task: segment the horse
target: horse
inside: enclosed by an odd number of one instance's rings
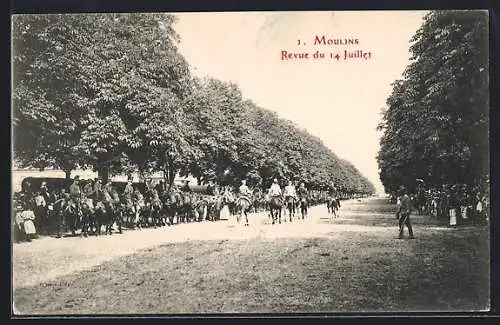
[[[191,193],[182,193],[181,198],[182,196],[182,202],[181,202],[178,214],[178,223],[181,222],[187,222],[192,221],[192,220],[194,216],[194,207],[193,209],[194,195]]]
[[[308,201],[306,197],[301,197],[299,200],[299,205],[302,217],[303,220],[307,215],[308,203]]]
[[[208,212],[209,210],[208,219],[211,221],[216,221],[220,220],[222,207],[223,207],[223,201],[221,196],[214,196],[209,202],[209,207]]]
[[[82,235],[87,236],[89,231],[96,235],[96,231],[92,228],[96,227],[97,223],[95,217],[93,202],[90,198],[85,198],[81,200],[81,213],[80,217],[81,231]]]
[[[280,196],[274,196],[270,198],[269,204],[269,208],[272,221],[273,226],[278,218],[280,225],[281,223],[281,216],[283,205],[283,198]]]
[[[252,205],[253,211],[254,213],[258,213],[264,206],[263,202],[264,196],[261,190],[260,189],[256,189],[253,193],[253,200]]]
[[[163,212],[166,217],[168,222],[167,224],[169,225],[173,225],[173,221],[175,216],[177,216],[177,223],[179,223],[178,211],[181,208],[182,198],[181,194],[178,192],[170,190],[170,191],[164,193],[163,202]]]
[[[62,236],[62,229],[65,228],[70,231],[74,237],[76,234],[76,230],[80,223],[80,216],[76,208],[76,205],[72,202],[68,202],[61,212],[61,221],[59,226],[58,237]]]
[[[237,222],[239,223],[243,214],[245,215],[245,226],[249,226],[248,217],[248,211],[249,213],[252,207],[252,200],[246,196],[241,196],[236,200],[235,204],[236,208],[236,212]]]
[[[101,228],[103,224],[105,227],[105,234],[112,234],[112,227],[114,220],[113,216],[114,212],[113,210],[113,206],[111,202],[104,202],[100,201],[96,203],[95,216],[95,223],[97,230],[97,235],[101,235]]]
[[[195,216],[195,220],[198,221],[202,221],[206,219],[207,215],[209,202],[207,198],[202,197],[194,203],[193,208]]]
[[[146,203],[142,210],[142,226],[152,226],[155,228],[158,226],[162,225],[162,220],[161,216],[163,208],[161,202],[158,197],[150,196],[146,197]]]
[[[329,216],[333,216],[332,215],[336,218],[337,218],[336,209],[337,211],[337,200],[335,197],[331,196],[330,195],[327,199],[327,207]]]
[[[295,214],[296,198],[292,196],[287,196],[285,199],[285,205],[288,211],[289,217],[290,222],[292,222],[292,218]]]

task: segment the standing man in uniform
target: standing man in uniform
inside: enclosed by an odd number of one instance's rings
[[[81,191],[80,187],[79,176],[78,175],[74,177],[74,182],[70,185],[69,192],[71,199],[72,202],[75,207],[78,214],[81,214],[80,205]]]
[[[401,185],[400,191],[401,195],[400,199],[400,203],[398,207],[396,216],[399,220],[399,235],[398,239],[403,239],[404,226],[406,225],[408,229],[409,233],[409,239],[414,239],[412,227],[410,219],[411,209],[412,211],[411,200],[408,195],[405,187]]]

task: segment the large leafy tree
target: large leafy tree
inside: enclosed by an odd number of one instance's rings
[[[136,168],[143,172],[163,171],[167,182],[172,185],[175,174],[182,168],[186,166],[192,155],[185,139],[186,125],[183,113],[183,101],[190,93],[190,79],[187,62],[179,53],[176,44],[180,38],[172,28],[174,17],[170,15],[158,14],[119,14],[102,16],[108,28],[96,35],[96,47],[91,51],[105,58],[111,63],[100,69],[99,87],[101,91],[97,110],[115,121],[113,136],[106,138],[107,142],[99,142],[99,138],[91,135],[87,144],[105,149],[102,154],[93,155],[93,165],[105,170],[112,166],[108,164],[110,158],[122,166],[127,166],[124,161],[116,158],[122,156],[130,159],[129,167]],[[111,39],[103,49],[98,45],[105,43],[107,39]]]
[[[147,169],[143,157],[147,157],[152,144],[165,145],[161,138],[155,138],[156,142],[151,142],[150,137],[168,129],[168,124],[159,126],[158,121],[171,121],[176,119],[158,119],[158,114],[162,116],[171,112],[189,88],[185,86],[189,77],[186,61],[178,52],[175,43],[178,38],[171,26],[174,20],[173,16],[160,14],[101,14],[97,15],[65,15],[21,16],[14,19],[14,99],[15,155],[25,165],[33,165],[41,168],[49,166],[70,170],[76,166],[92,166],[107,179],[108,172],[119,173],[133,164]]]
[[[400,184],[415,186],[415,178],[424,178],[428,184],[456,183],[474,183],[488,173],[488,20],[487,13],[483,11],[434,11],[426,16],[423,24],[411,40],[412,63],[406,68],[402,79],[394,82],[393,91],[387,102],[379,129],[383,131],[378,159],[381,179],[387,191],[392,191]]]
[[[81,50],[86,19],[79,19],[75,16],[47,15],[14,16],[12,23],[13,69],[13,94],[12,99],[13,107],[14,153],[16,160],[23,167],[28,166],[41,168],[52,167],[66,171],[67,175],[81,162],[82,153],[77,146],[80,140],[81,134],[85,127],[81,122],[88,115],[96,89],[93,84],[94,76],[84,72],[88,59]]]

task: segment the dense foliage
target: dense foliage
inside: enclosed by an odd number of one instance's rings
[[[175,174],[193,175],[202,181],[215,180],[224,184],[233,184],[246,177],[253,185],[267,185],[272,178],[290,178],[305,182],[312,188],[325,187],[333,181],[347,192],[374,193],[374,187],[351,164],[338,158],[318,139],[271,112],[243,99],[240,91],[236,85],[209,78],[202,80],[190,77],[188,64],[175,46],[180,39],[173,27],[175,16],[162,14],[96,14],[92,15],[70,15],[16,16],[13,20],[13,101],[14,157],[21,166],[43,168],[52,167],[64,170],[69,174],[74,168],[94,168],[105,178],[111,175],[138,170],[143,173],[163,171],[168,183],[172,184]]]
[[[452,184],[459,183],[479,185],[488,175],[489,166],[488,119],[489,94],[488,89],[488,16],[486,11],[436,11],[427,14],[421,27],[411,40],[412,63],[404,71],[402,80],[395,81],[393,91],[387,101],[387,108],[383,110],[383,118],[379,128],[383,133],[378,159],[381,180],[387,192],[391,192],[403,184],[413,188],[417,178],[423,179],[428,185]]]

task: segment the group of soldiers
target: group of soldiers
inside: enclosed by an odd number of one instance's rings
[[[129,180],[120,194],[112,182],[103,182],[101,178],[82,180],[76,175],[69,187],[50,191],[46,182],[42,182],[40,188],[26,190],[16,193],[14,199],[18,211],[34,211],[27,219],[33,219],[38,234],[48,234],[56,229],[57,235],[61,236],[65,229],[68,230],[67,214],[63,212],[69,210],[78,212],[85,211],[91,214],[97,211],[116,211],[118,206],[131,217],[132,227],[142,227],[139,219],[141,210],[148,206],[150,211],[156,207],[160,208],[165,200],[166,185],[161,181],[154,187],[151,180],[146,180],[142,192],[138,185]],[[292,199],[296,202],[304,198],[310,204],[318,204],[323,202],[321,193],[308,190],[303,182],[296,188],[290,179],[282,189],[277,179],[273,179],[271,186],[264,192],[258,185],[252,190],[248,187],[246,179],[242,181],[240,186],[234,189],[229,186],[221,187],[211,181],[206,189],[206,196],[214,199],[231,197],[235,199],[226,200],[226,204],[231,205],[237,198],[246,198],[251,203],[251,208],[266,210],[266,204],[272,197],[281,197],[285,200]],[[187,180],[182,187],[173,186],[169,189],[169,193],[181,193],[185,196],[193,192]],[[21,229],[23,214],[18,214],[14,221]]]
[[[134,212],[138,206],[145,206],[145,200],[152,205],[159,203],[159,195],[155,188],[148,188],[144,196],[137,186],[133,187],[132,182],[129,180],[124,189],[122,195],[120,195],[114,185],[110,182],[103,183],[101,178],[90,179],[82,182],[77,175],[67,190],[63,187],[58,190],[49,191],[46,181],[43,181],[39,189],[33,189],[28,186],[29,189],[14,194],[14,200],[18,211],[33,211],[34,218],[36,229],[39,234],[48,234],[55,224],[58,234],[60,235],[64,226],[69,226],[66,219],[68,210],[76,211],[76,214],[82,214],[82,210],[92,213],[100,209],[104,211],[113,211],[118,205],[122,205]],[[16,220],[16,223],[22,223],[22,220]]]
[[[291,180],[288,180],[286,185],[282,191],[278,181],[275,177],[272,184],[268,189],[265,195],[266,199],[268,200],[273,197],[282,197],[286,200],[289,198],[293,198],[294,200],[298,200],[302,198],[309,198],[309,192],[302,181],[297,190],[295,186]],[[254,194],[249,188],[247,184],[246,180],[242,180],[242,184],[238,189],[239,194],[244,197],[248,197]]]

